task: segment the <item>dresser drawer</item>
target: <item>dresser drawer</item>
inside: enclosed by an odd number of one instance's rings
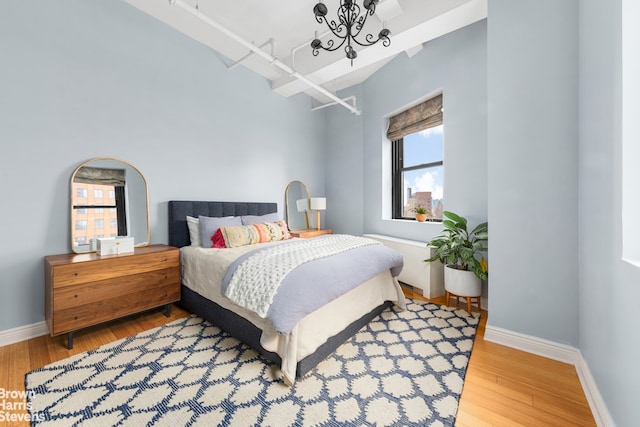
[[[134,291],[123,296],[114,296],[82,305],[56,310],[55,318],[53,322],[52,335],[57,335],[73,331],[131,314],[168,304],[180,300],[180,286],[175,284],[169,284],[147,290],[134,289]]]
[[[146,272],[158,270],[162,270],[173,267],[179,267],[179,250],[175,249],[159,253],[153,253],[131,256],[125,256],[121,255],[104,257],[89,263],[74,263],[52,266],[51,271],[53,288],[59,288],[78,284],[94,282],[115,278],[123,279],[126,276],[134,275]]]
[[[88,304],[114,297],[125,297],[135,292],[146,292],[153,293],[158,289],[162,288],[167,285],[180,286],[180,270],[174,267],[166,269],[142,273],[121,278],[113,278],[95,282],[66,286],[59,289],[54,293],[53,300],[54,310],[61,310]]]

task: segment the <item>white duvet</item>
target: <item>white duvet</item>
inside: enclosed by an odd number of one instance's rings
[[[404,309],[405,303],[404,295],[397,281],[386,271],[336,299],[329,304],[304,317],[289,334],[278,334],[267,320],[248,310],[236,305],[221,294],[221,284],[227,268],[238,256],[255,249],[255,244],[236,248],[216,249],[187,246],[181,248],[182,280],[183,284],[200,295],[245,318],[262,330],[261,345],[267,350],[277,353],[282,359],[281,370],[287,384],[293,384],[295,380],[297,362],[311,354],[329,338],[339,333],[350,324],[386,301],[394,301],[399,308]],[[267,245],[287,244],[287,241],[262,244]]]

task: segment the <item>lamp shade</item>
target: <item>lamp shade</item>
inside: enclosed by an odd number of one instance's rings
[[[311,198],[311,210],[326,210],[326,198],[322,197],[317,197],[319,198]]]
[[[310,200],[305,198],[303,199],[298,199],[296,202],[297,211],[300,212],[305,212],[310,210],[309,201]]]

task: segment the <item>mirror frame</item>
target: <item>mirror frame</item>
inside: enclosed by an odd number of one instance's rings
[[[74,179],[79,170],[84,167],[89,165],[94,162],[99,161],[110,161],[119,162],[137,172],[141,178],[144,185],[145,195],[146,235],[146,241],[134,244],[134,247],[142,247],[150,245],[150,226],[149,207],[148,184],[146,178],[138,168],[126,161],[117,158],[109,157],[97,157],[88,160],[80,164],[73,172],[70,179],[70,194],[70,237],[71,249],[73,253],[89,253],[96,252],[96,249],[92,249],[85,251],[77,250],[74,244],[74,237],[73,232],[74,228],[73,213],[74,206],[73,199],[73,189]],[[131,231],[127,228],[127,235]]]
[[[287,184],[285,191],[285,210],[287,226],[289,226],[289,221],[291,217],[289,210],[289,197],[288,193],[291,186],[295,184],[299,184],[303,187],[307,194],[307,198],[309,207],[310,209],[310,192],[307,186],[301,181],[297,180],[293,180]],[[308,230],[310,226],[309,224],[309,220],[307,212],[305,212],[305,223],[307,226]],[[297,212],[297,207],[296,210]]]

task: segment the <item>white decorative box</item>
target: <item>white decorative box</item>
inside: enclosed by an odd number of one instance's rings
[[[134,252],[134,241],[133,237],[118,236],[120,237],[98,238],[97,241],[97,251],[98,255],[114,255],[119,254],[130,253]]]

